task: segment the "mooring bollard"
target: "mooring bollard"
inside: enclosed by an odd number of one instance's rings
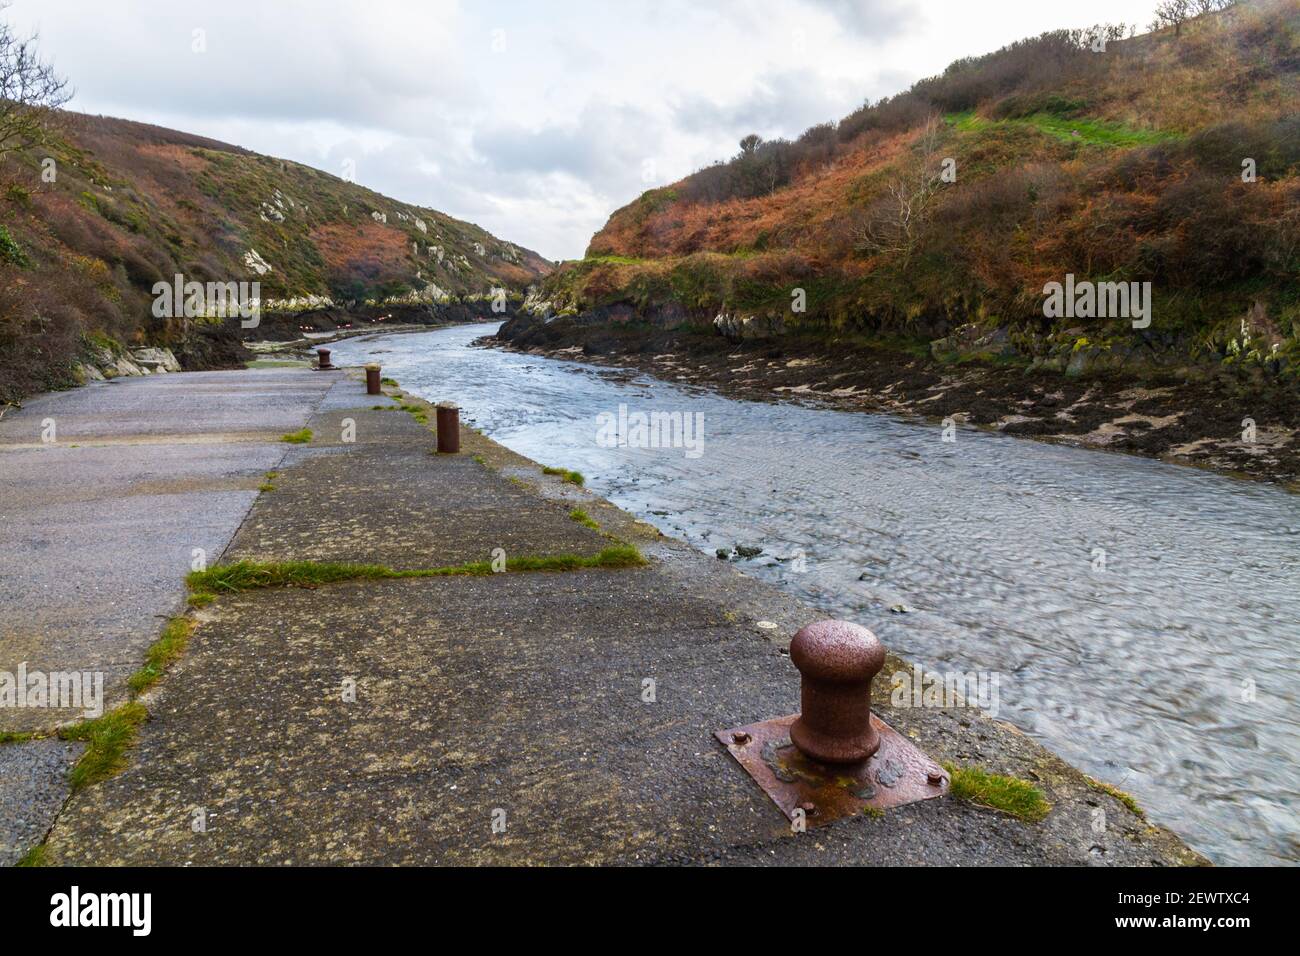
[[[872,631],[855,624],[841,621],[822,621],[806,627],[797,634],[790,645],[790,658],[802,676],[802,713],[790,728],[790,739],[799,750],[812,759],[829,764],[850,764],[862,762],[874,755],[880,746],[880,738],[871,721],[871,688],[873,679],[884,666],[886,653],[882,644]]]
[[[382,391],[381,366],[377,364],[367,364],[365,367],[367,387],[367,394],[373,396],[381,395]]]
[[[334,370],[335,368],[331,363],[331,353],[330,349],[318,348],[318,370]]]
[[[886,649],[870,630],[846,621],[823,621],[803,628],[790,643],[790,659],[801,675],[802,712],[716,732],[715,736],[792,823],[801,828],[821,826],[866,810],[881,811],[943,796],[950,791],[949,776],[940,766],[871,710],[872,681],[885,665]]]
[[[444,402],[437,405],[436,412],[437,446],[439,454],[456,454],[460,452],[459,417],[459,407],[452,402]]]

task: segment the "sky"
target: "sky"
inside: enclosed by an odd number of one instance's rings
[[[612,212],[643,193],[735,153],[744,134],[794,137],[813,124],[840,119],[865,102],[896,93],[963,56],[978,55],[1046,30],[1105,22],[1149,23],[1155,0],[912,0],[364,0],[14,0],[3,16],[22,33],[39,30],[42,53],[77,89],[69,108],[147,122],[211,137],[351,178],[394,199],[438,209],[554,259],[578,258]]]

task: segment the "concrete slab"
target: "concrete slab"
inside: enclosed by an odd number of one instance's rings
[[[435,434],[406,413],[345,410],[314,417],[312,425],[317,440],[292,452],[276,480],[276,492],[261,497],[230,548],[230,560],[303,560],[382,564],[399,569],[431,568],[488,560],[499,547],[509,556],[573,554],[595,555],[612,542],[569,518],[573,504],[539,502],[536,496],[474,460],[470,453],[434,458]],[[356,444],[342,445],[340,438],[346,421],[352,421]]]
[[[184,605],[183,579],[200,551],[208,562],[217,560],[253,504],[266,472],[278,467],[289,447],[277,439],[304,426],[336,382],[307,371],[273,370],[152,376],[121,380],[35,399],[0,422],[0,603],[6,610],[0,625],[0,671],[14,673],[22,662],[40,670],[103,673],[108,707],[124,699],[126,678],[139,666],[166,619]],[[0,730],[46,730],[80,715],[76,710],[0,709]],[[44,423],[54,421],[56,443],[40,442]]]
[[[58,441],[67,444],[97,441],[139,441],[170,436],[212,436],[272,439],[302,427],[334,383],[334,377],[306,370],[267,369],[259,370],[174,374],[112,380],[65,392],[42,395],[0,420],[0,445],[41,445],[45,420],[54,419]]]
[[[1116,801],[1080,785],[1078,774],[1012,729],[959,712],[915,716],[880,705],[886,717],[939,758],[973,759],[1040,781],[1056,808],[1044,824],[1026,824],[952,800],[851,820],[795,837],[784,817],[710,736],[715,729],[798,710],[798,677],[780,645],[709,595],[687,592],[674,575],[644,570],[344,585],[320,591],[261,592],[223,601],[155,700],[129,771],[78,796],[61,819],[49,847],[52,861],[90,864],[581,864],[691,862],[910,864],[1130,864],[1178,862],[1177,841],[1157,838]],[[1092,833],[1093,809],[1105,803],[1112,818],[1107,834]],[[200,807],[207,815],[208,831],[195,834],[189,822]],[[493,813],[504,810],[507,830],[493,834]],[[642,697],[646,679],[656,681],[653,703]],[[356,681],[356,702],[344,700],[347,680]],[[739,582],[761,604],[761,585]]]
[[[476,561],[491,561],[494,549],[503,549],[507,555],[596,554],[612,542],[572,520],[562,503],[538,508],[536,498],[467,457],[434,459],[422,440],[417,445],[365,445],[337,455],[318,450],[295,454],[296,464],[287,461],[276,480],[276,492],[262,496],[230,548],[230,561],[332,561],[385,564],[403,571]],[[503,523],[502,514],[513,514],[513,519]]]
[[[67,772],[84,750],[84,744],[49,740],[34,740],[25,743],[0,746],[0,836],[0,866],[12,866],[43,839],[68,794]]]

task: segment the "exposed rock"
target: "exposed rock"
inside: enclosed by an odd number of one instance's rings
[[[91,381],[104,381],[105,378],[103,374],[97,367],[92,364],[78,362],[73,366],[73,376],[76,382],[83,385]]]
[[[780,334],[785,330],[784,316],[734,315],[723,313],[715,317],[713,324],[716,330],[722,335],[732,341],[740,341],[769,338]]]
[[[1009,329],[1002,327],[987,331],[972,323],[961,326],[946,337],[931,342],[930,349],[933,358],[942,362],[953,362],[964,359],[994,360],[1015,357],[1021,353],[1012,342]]]
[[[131,355],[137,364],[151,372],[159,373],[180,372],[182,368],[179,362],[170,349],[150,348],[131,349]]]
[[[245,265],[259,276],[273,271],[271,266],[267,263],[255,249],[249,249],[245,254],[243,258]]]
[[[104,378],[110,379],[118,377],[139,376],[150,374],[147,370],[136,364],[128,355],[115,353],[110,349],[102,347],[96,347],[91,350],[94,363],[98,368]]]

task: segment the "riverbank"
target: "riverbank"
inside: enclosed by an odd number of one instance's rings
[[[402,392],[376,400],[350,375],[277,370],[228,374],[234,380],[327,388],[307,418],[311,441],[286,445],[221,561],[380,565],[396,572],[462,568],[496,557],[550,570],[344,580],[322,586],[199,592],[185,649],[153,685],[135,694],[130,746],[100,779],[81,785],[60,810],[38,859],[50,864],[319,863],[752,863],[1170,865],[1204,862],[1167,831],[1148,824],[1128,799],[1093,782],[1020,733],[969,708],[896,706],[887,676],[908,666],[892,656],[874,689],[880,715],[935,759],[1017,778],[1040,790],[1051,810],[1034,823],[951,796],[798,834],[711,735],[717,730],[798,710],[798,678],[786,651],[794,631],[821,616],[787,595],[654,530],[594,495],[465,427],[460,456],[433,456],[432,407]],[[601,557],[622,544],[637,547],[647,564],[628,567]],[[202,402],[194,404],[194,428],[204,431]],[[2,745],[8,750],[49,744],[40,740]],[[209,438],[196,449],[220,449],[223,440]]]
[[[986,363],[945,364],[892,343],[804,338],[788,335],[739,342],[688,326],[664,328],[638,323],[587,323],[567,317],[550,321],[522,316],[504,325],[494,342],[508,348],[559,359],[638,369],[670,382],[704,386],[729,396],[751,400],[814,402],[823,407],[921,417],[1087,448],[1136,454],[1300,489],[1300,391],[1266,376],[1190,376],[1158,371],[1143,380],[1116,372],[1072,376],[1056,371]]]

